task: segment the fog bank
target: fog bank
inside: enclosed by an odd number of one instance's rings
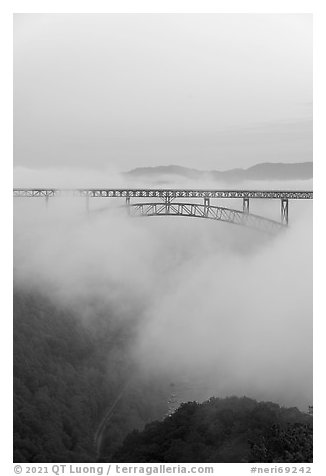
[[[290,227],[286,232],[272,238],[256,231],[233,225],[211,221],[178,217],[128,218],[125,210],[112,208],[124,204],[123,200],[110,200],[110,210],[98,212],[107,203],[91,201],[91,213],[87,217],[83,199],[51,199],[47,209],[42,199],[14,199],[14,286],[45,292],[56,302],[72,307],[90,324],[96,313],[101,311],[116,319],[137,322],[137,337],[130,351],[134,361],[143,372],[160,374],[174,381],[185,381],[197,388],[199,398],[237,394],[297,406],[305,410],[312,401],[312,202],[290,202]],[[269,216],[269,210],[279,215],[279,202],[261,202],[257,206]]]

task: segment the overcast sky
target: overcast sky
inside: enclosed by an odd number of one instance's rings
[[[74,167],[127,170],[133,167],[176,164],[203,169],[224,169],[250,166],[263,161],[299,162],[312,160],[312,15],[192,14],[16,14],[14,21],[14,165],[32,168]]]

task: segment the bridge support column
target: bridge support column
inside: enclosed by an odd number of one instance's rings
[[[126,202],[127,212],[129,216],[130,214],[130,198],[128,195],[126,198]]]
[[[210,201],[209,197],[204,197],[204,213],[207,218],[208,214],[208,208],[210,205]]]
[[[49,196],[50,195],[46,195],[45,198],[45,202],[46,208],[48,208]]]
[[[249,198],[243,198],[243,213],[248,214],[249,212]]]
[[[281,199],[281,220],[282,224],[287,225],[288,225],[288,199]]]
[[[165,206],[166,212],[168,215],[170,211],[171,197],[167,196],[165,199]]]
[[[89,214],[89,195],[86,195],[86,213]]]

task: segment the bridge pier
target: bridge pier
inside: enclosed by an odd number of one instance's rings
[[[130,213],[130,198],[128,195],[126,198],[126,204],[128,216]]]
[[[89,214],[89,196],[87,193],[86,198],[86,213]]]
[[[210,201],[209,197],[204,197],[204,213],[207,218],[208,214],[208,209],[210,205]]]
[[[170,210],[171,198],[172,197],[168,196],[165,199],[165,206],[167,214],[169,214]]]
[[[46,194],[45,199],[45,204],[46,208],[48,208],[49,196],[50,195]]]
[[[243,213],[248,214],[249,214],[249,198],[243,198]]]
[[[288,199],[281,199],[281,220],[282,224],[287,225],[288,225]]]

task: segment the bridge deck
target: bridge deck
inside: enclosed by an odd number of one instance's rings
[[[143,188],[131,189],[133,188],[82,188],[75,189],[53,188],[14,188],[13,193],[14,197],[48,197],[68,195],[98,198],[119,198],[123,197],[148,198],[224,198],[228,199],[235,198],[266,199],[313,199],[313,191],[293,190],[227,190],[205,189],[165,189]]]

